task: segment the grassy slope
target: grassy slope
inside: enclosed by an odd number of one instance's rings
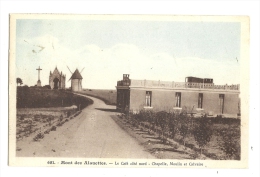
[[[52,90],[40,88],[39,88],[18,87],[17,90],[17,108],[41,108],[46,107],[44,108],[53,107],[64,107],[74,105],[81,105],[81,109],[93,103],[93,101],[87,98],[82,97],[75,95],[72,93],[61,90]]]
[[[104,101],[106,104],[111,105],[116,105],[116,102],[117,94],[116,90],[109,90],[93,89],[83,89],[85,90],[78,93],[81,93],[85,95],[92,96],[96,98],[98,98]]]

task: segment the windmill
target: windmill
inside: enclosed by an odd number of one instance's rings
[[[78,69],[77,68],[74,72],[73,74],[67,65],[67,67],[71,73],[72,75],[70,79],[69,78],[69,82],[71,79],[71,90],[74,91],[82,91],[82,82],[83,76],[82,78],[81,74],[84,69],[85,68],[83,68],[80,73]]]

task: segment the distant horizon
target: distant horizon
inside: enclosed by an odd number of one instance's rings
[[[239,22],[169,21],[104,20],[50,19],[17,19],[16,24],[16,77],[20,77],[26,85],[35,86],[38,79],[38,73],[35,68],[41,67],[41,78],[42,86],[49,85],[49,73],[53,71],[56,66],[66,77],[66,85],[70,85],[69,79],[71,75],[68,66],[73,73],[77,67],[80,71],[85,68],[81,75],[83,76],[82,85],[83,88],[107,89],[114,89],[118,80],[121,80],[123,74],[130,74],[130,79],[139,79],[184,82],[186,77],[190,76],[204,78],[213,78],[216,85],[225,85],[240,84],[240,49],[241,27]]]
[[[86,88],[82,87],[82,89],[87,89],[102,90],[116,90],[116,88],[112,89],[113,88],[108,89],[110,88],[105,89],[103,88]],[[151,80],[154,81],[169,82],[186,82],[184,81],[178,81],[162,80]],[[27,85],[29,87],[33,87],[37,85],[38,84],[32,85],[25,84],[23,83],[24,84],[20,86],[24,86]],[[134,80],[148,80],[146,79],[135,79],[131,78],[130,74],[129,77],[130,81],[131,79]],[[213,84],[215,85],[219,85],[214,83],[214,78],[200,78],[203,79],[213,79]],[[117,85],[117,81],[119,81],[123,80],[123,78],[121,79],[117,80],[115,84],[115,88]],[[49,84],[41,84],[41,87],[48,85]],[[221,85],[233,85],[231,84],[227,84],[228,83],[224,84],[218,84]],[[68,88],[65,84],[65,88],[67,89],[71,88],[71,86],[69,87]],[[195,76],[185,76],[188,77],[197,77]],[[234,85],[238,85],[240,84],[232,84]],[[125,74],[127,74],[126,72]],[[121,76],[123,77],[123,75]],[[197,78],[199,78],[198,76]],[[185,81],[185,78],[184,79]],[[149,80],[150,82],[150,79]]]

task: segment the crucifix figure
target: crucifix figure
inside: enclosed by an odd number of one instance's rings
[[[37,86],[40,87],[41,87],[40,74],[41,69],[42,70],[39,65],[39,68],[35,69],[38,70],[38,77]]]

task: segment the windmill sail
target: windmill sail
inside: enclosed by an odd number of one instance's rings
[[[67,67],[71,74],[72,74],[72,73],[68,66]]]
[[[85,66],[81,71],[80,73],[82,73],[85,68]]]
[[[83,78],[77,68],[75,71],[76,72],[74,72],[69,80],[74,79],[83,79]]]

